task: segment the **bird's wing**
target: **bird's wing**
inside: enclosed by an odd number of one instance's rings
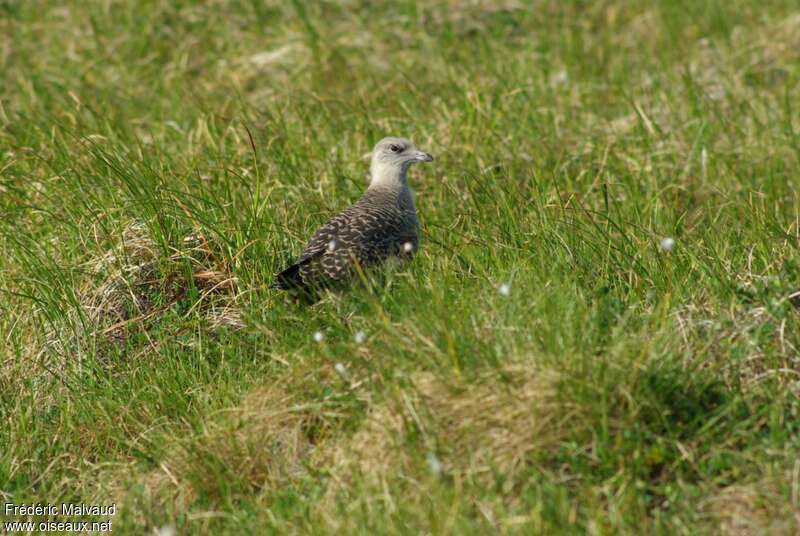
[[[381,262],[391,255],[403,254],[403,244],[409,240],[416,250],[416,229],[409,229],[403,215],[399,212],[358,203],[336,215],[315,232],[294,264],[279,274],[277,288],[293,288],[319,285],[324,286],[328,283],[339,280],[343,280],[354,274],[356,265],[367,268]]]
[[[311,239],[298,261],[303,278],[310,281],[324,279],[340,280],[352,275],[356,264],[364,269],[384,261],[390,255],[401,253],[403,243],[411,239],[416,247],[416,237],[406,229],[401,215],[395,211],[386,211],[362,205],[350,207],[336,216],[318,230]]]
[[[374,223],[364,219],[363,211],[352,206],[334,217],[316,231],[306,246],[298,261],[302,278],[307,284],[314,284],[324,285],[328,282],[345,279],[352,274],[356,263],[364,266],[366,259],[363,254],[365,234]]]
[[[326,276],[321,263],[323,255],[327,252],[331,241],[338,237],[341,229],[346,228],[352,219],[347,209],[333,217],[314,233],[295,262],[276,275],[275,280],[270,287],[284,290],[304,288],[315,280],[322,279],[318,276]]]
[[[338,240],[343,231],[352,226],[353,220],[353,207],[351,206],[333,217],[316,231],[309,240],[298,259],[297,263],[302,263],[319,255],[326,252],[329,248],[332,241]]]

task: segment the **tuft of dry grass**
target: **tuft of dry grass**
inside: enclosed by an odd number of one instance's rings
[[[122,231],[119,245],[98,258],[89,260],[85,265],[90,277],[78,292],[79,300],[88,320],[107,334],[118,332],[128,323],[132,323],[152,313],[154,305],[150,291],[157,278],[157,264],[160,257],[156,243],[148,234],[146,226],[141,222],[131,222]]]
[[[342,484],[350,475],[359,474],[376,486],[383,487],[387,481],[398,478],[418,479],[428,471],[454,477],[487,481],[494,474],[504,474],[508,493],[515,482],[516,472],[530,462],[538,450],[553,448],[562,438],[569,412],[565,412],[556,399],[557,374],[529,363],[520,363],[481,373],[479,378],[469,381],[459,377],[445,379],[432,373],[420,373],[412,375],[410,387],[397,392],[384,403],[373,408],[362,427],[347,444],[336,451],[333,464]]]
[[[89,261],[85,265],[90,276],[77,293],[92,336],[106,338],[123,344],[127,332],[136,327],[145,327],[164,314],[177,302],[186,298],[191,288],[195,288],[199,296],[189,309],[201,311],[212,328],[226,325],[236,328],[242,327],[240,316],[234,305],[238,283],[223,257],[217,253],[203,234],[193,234],[185,237],[182,244],[167,257],[163,254],[143,223],[134,221],[122,230],[120,243],[100,257]],[[187,264],[192,272],[188,278],[181,264]]]
[[[706,507],[720,534],[727,536],[786,536],[798,534],[800,530],[800,507],[795,496],[791,502],[787,501],[780,489],[780,484],[773,479],[765,479],[751,484],[739,484],[726,487],[708,500]]]

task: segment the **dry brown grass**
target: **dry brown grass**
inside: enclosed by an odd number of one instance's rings
[[[187,236],[179,247],[174,248],[171,255],[165,255],[149,235],[145,226],[139,222],[133,222],[123,230],[119,244],[99,258],[90,260],[85,266],[89,276],[77,293],[85,318],[84,326],[89,330],[88,337],[98,337],[123,343],[130,329],[145,329],[167,311],[178,301],[185,298],[191,286],[197,287],[199,298],[190,309],[201,311],[212,328],[226,325],[236,328],[243,326],[234,303],[238,283],[224,259],[214,249],[203,235],[198,234]],[[182,263],[188,263],[192,273],[190,282],[182,269]]]
[[[532,462],[537,450],[553,448],[563,436],[570,412],[560,412],[556,397],[557,374],[521,363],[481,374],[475,383],[461,378],[443,379],[431,373],[414,374],[410,388],[397,390],[371,410],[359,430],[353,436],[326,433],[326,415],[319,407],[304,404],[286,389],[272,385],[254,390],[238,405],[213,416],[200,432],[175,440],[157,467],[139,481],[148,503],[169,512],[195,512],[198,499],[212,506],[223,498],[256,496],[267,505],[271,492],[293,486],[312,470],[329,474],[326,497],[315,510],[329,528],[342,528],[334,506],[338,494],[348,494],[366,484],[376,492],[399,480],[415,485],[431,478],[473,480],[484,486],[497,474],[502,474],[505,483],[504,494],[509,504],[514,502],[513,488],[520,483],[516,473]],[[490,518],[505,507],[501,504],[477,504]],[[418,444],[409,438],[417,435]]]
[[[779,482],[773,479],[765,479],[756,483],[730,486],[723,489],[708,501],[706,508],[719,533],[726,536],[783,536],[796,535],[800,529],[800,507],[797,496],[797,481],[792,483],[793,498],[789,500],[781,491]]]
[[[141,481],[149,502],[171,512],[188,512],[200,497],[211,504],[226,497],[258,496],[265,501],[271,492],[293,485],[313,468],[330,474],[325,500],[316,507],[316,512],[329,528],[344,528],[334,506],[341,494],[348,495],[365,484],[376,492],[368,502],[380,499],[380,491],[397,482],[417,487],[429,479],[444,479],[488,485],[496,475],[503,475],[505,504],[484,502],[476,505],[493,524],[506,522],[496,514],[515,504],[515,488],[520,484],[519,471],[533,462],[537,451],[554,448],[563,437],[570,415],[556,399],[558,374],[531,365],[517,364],[482,373],[478,379],[442,378],[432,373],[413,374],[410,387],[394,391],[385,402],[375,406],[354,436],[334,435],[321,442],[315,439],[324,423],[316,408],[301,404],[296,396],[275,385],[254,390],[242,403],[213,417],[199,433],[177,441],[158,466]]]
[[[399,390],[383,404],[373,408],[363,426],[347,444],[336,450],[333,461],[336,484],[332,491],[346,485],[350,475],[358,474],[380,489],[393,479],[423,479],[428,475],[483,480],[495,473],[502,473],[506,479],[508,492],[515,482],[516,472],[530,462],[536,451],[554,447],[562,437],[564,421],[569,418],[569,412],[561,412],[556,399],[557,374],[531,365],[519,364],[484,373],[473,383],[460,378],[443,379],[431,373],[414,374],[409,389]]]
[[[800,385],[800,361],[794,329],[797,320],[791,316],[778,314],[773,308],[778,308],[790,300],[788,296],[770,305],[756,301],[733,309],[723,316],[713,314],[711,307],[687,306],[673,313],[680,345],[687,348],[701,339],[707,341],[709,354],[718,358],[704,362],[703,367],[713,367],[721,380],[732,389],[740,385],[749,391],[755,390],[763,383],[776,383],[795,392]],[[735,360],[730,359],[729,349],[738,345],[748,348],[746,353]],[[695,359],[687,352],[687,362]],[[753,285],[744,285],[740,288],[753,289]],[[768,340],[764,333],[770,333]]]

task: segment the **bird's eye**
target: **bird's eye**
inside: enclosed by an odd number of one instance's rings
[[[389,147],[392,152],[397,153],[402,151],[402,147],[398,145],[394,144],[393,144]]]

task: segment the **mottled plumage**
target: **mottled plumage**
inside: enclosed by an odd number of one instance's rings
[[[358,201],[332,218],[315,232],[295,263],[277,275],[273,287],[286,290],[293,289],[303,290],[326,287],[351,280],[361,271],[379,265],[391,257],[411,257],[418,249],[418,222],[412,193],[407,183],[407,170],[412,163],[433,160],[429,154],[417,150],[410,141],[399,138],[385,138],[378,143],[373,152],[368,189]]]

